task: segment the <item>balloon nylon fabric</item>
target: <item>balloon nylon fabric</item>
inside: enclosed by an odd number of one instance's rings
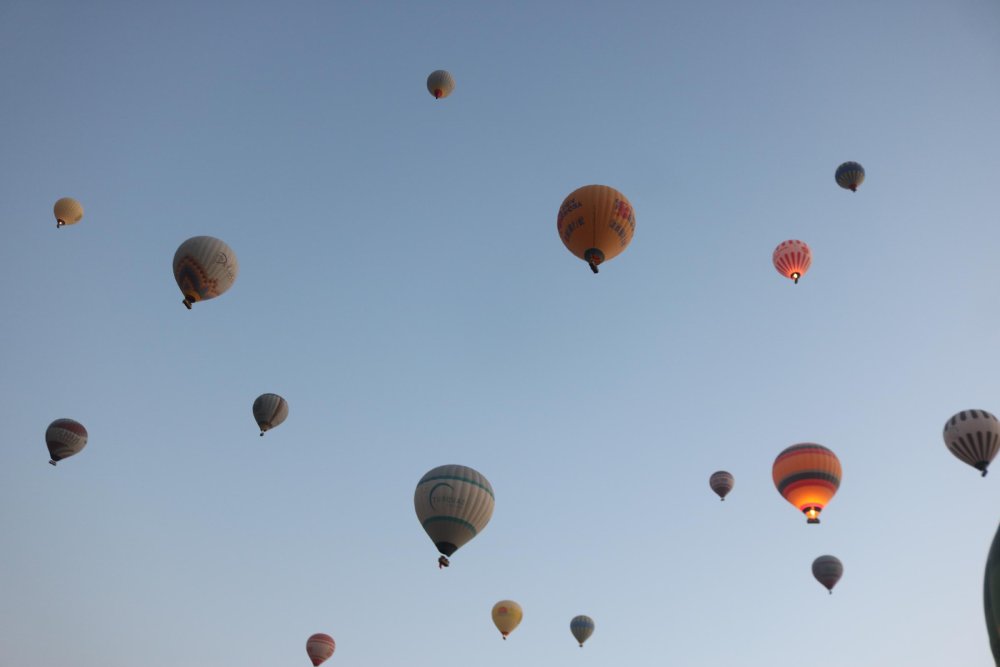
[[[802,443],[785,448],[774,461],[772,471],[773,481],[780,494],[789,502],[802,511],[810,508],[823,509],[839,488],[842,475],[841,465],[835,454],[826,447],[813,443]]]
[[[990,463],[995,457],[1000,449],[1000,421],[992,414],[984,410],[965,410],[954,415],[944,426],[943,437],[948,450],[960,460],[985,473]]]
[[[996,666],[1000,667],[1000,525],[997,530],[988,553],[985,570],[984,583],[984,606],[986,626],[991,649]]]
[[[431,470],[418,482],[414,495],[414,505],[417,516],[428,535],[443,555],[449,556],[483,530],[492,516],[495,501],[492,487],[487,479],[474,469],[459,465],[445,465]]]
[[[226,292],[233,284],[239,272],[239,265],[235,253],[225,242],[211,236],[197,236],[187,240],[178,247],[173,260],[173,270],[176,282],[187,300],[194,302],[214,298]]]

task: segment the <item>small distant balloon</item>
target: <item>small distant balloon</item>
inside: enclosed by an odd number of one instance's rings
[[[88,439],[88,433],[83,425],[73,419],[63,418],[53,421],[47,428],[45,438],[50,457],[49,463],[54,466],[59,461],[79,453],[86,446]]]
[[[288,403],[284,398],[276,394],[270,393],[266,393],[259,396],[254,402],[252,408],[253,416],[260,429],[260,435],[263,436],[265,432],[281,424],[288,417]]]
[[[576,189],[564,199],[557,214],[557,231],[566,248],[577,257],[586,261],[593,272],[598,273],[598,266],[622,253],[632,241],[636,223],[635,211],[627,198],[616,189],[603,185],[589,185]]]
[[[197,236],[189,239],[180,245],[175,254],[173,261],[173,270],[175,279],[184,297],[183,303],[190,310],[193,303],[214,298],[226,292],[233,284],[239,272],[239,265],[235,253],[225,242],[211,236]]]
[[[777,271],[782,275],[793,280],[796,285],[799,280],[810,268],[812,260],[810,247],[804,242],[799,240],[787,240],[777,246],[772,255],[772,261]]]
[[[778,491],[786,500],[805,514],[809,524],[819,524],[819,514],[837,492],[841,481],[842,471],[840,461],[830,449],[816,443],[802,443],[788,447],[777,456],[773,464],[772,473],[774,483]]]
[[[710,487],[719,497],[723,502],[727,494],[731,492],[734,487],[734,478],[732,474],[726,471],[717,471],[710,476]]]
[[[946,422],[943,432],[943,438],[948,449],[955,457],[978,470],[985,476],[989,465],[1000,449],[1000,424],[996,416],[984,410],[966,410],[955,414]]]
[[[428,76],[427,83],[427,90],[437,99],[442,99],[450,95],[455,87],[455,81],[451,74],[445,70],[436,70]]]
[[[501,600],[494,605],[491,613],[494,624],[500,632],[504,640],[520,623],[523,617],[523,612],[521,607],[517,602],[510,600]]]
[[[832,594],[832,590],[841,578],[843,574],[843,566],[840,560],[834,556],[830,555],[824,555],[816,558],[812,564],[812,572],[814,577]]]
[[[580,647],[583,647],[584,642],[594,633],[595,626],[593,619],[585,615],[578,615],[572,619],[570,625],[571,633],[578,642]]]
[[[851,161],[840,164],[835,173],[835,178],[838,185],[843,188],[856,192],[858,187],[865,181],[865,171],[861,164]]]
[[[480,472],[468,467],[455,464],[440,466],[429,471],[418,482],[414,495],[414,506],[419,521],[441,555],[438,560],[439,567],[447,567],[450,563],[447,558],[482,531],[488,523],[494,510],[494,494],[491,484]]]
[[[57,228],[67,225],[71,225],[78,222],[82,219],[84,211],[82,205],[78,200],[69,197],[65,197],[57,200],[54,205],[54,213],[57,223]]]
[[[331,657],[335,650],[335,641],[331,636],[323,633],[316,633],[309,637],[306,646],[307,653],[314,667],[316,667]]]

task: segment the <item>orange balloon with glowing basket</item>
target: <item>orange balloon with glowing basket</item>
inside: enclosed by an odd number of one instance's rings
[[[600,264],[615,257],[626,249],[633,237],[635,226],[635,212],[627,198],[614,188],[602,185],[587,185],[576,190],[566,197],[559,209],[557,220],[557,230],[564,244],[573,254],[587,262],[593,272],[597,273]]]
[[[807,523],[819,523],[819,515],[838,490],[842,475],[842,470],[839,458],[829,449],[816,443],[802,443],[788,447],[778,455],[773,464],[772,472],[773,480],[778,491],[786,500],[805,514],[807,518]]]
[[[807,244],[799,240],[787,240],[778,245],[772,256],[773,263],[777,271],[782,275],[793,280],[796,285],[799,279],[804,275],[811,265],[812,259],[810,249]]]

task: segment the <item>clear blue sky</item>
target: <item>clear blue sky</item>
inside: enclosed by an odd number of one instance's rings
[[[305,638],[327,631],[339,644],[329,665],[663,665],[984,667],[991,664],[982,611],[982,571],[1000,503],[1000,469],[985,479],[947,453],[940,434],[944,421],[961,408],[998,410],[1000,191],[1000,6],[993,0],[667,3],[57,2],[6,0],[0,4],[0,265],[5,286],[0,385],[4,430],[0,461],[0,667],[202,667],[306,665]],[[470,465],[491,479],[498,500],[492,523],[442,571],[413,511],[412,490],[424,471],[447,462]],[[560,245],[555,212],[567,193],[590,182],[618,187],[635,205],[638,226],[630,248],[595,275]],[[810,526],[772,487],[770,463],[784,447],[804,440],[826,444],[841,457],[844,483],[818,526]],[[222,237],[238,254],[242,271],[230,293],[185,311],[170,271],[174,249],[195,234]],[[80,420],[91,432],[86,450],[55,468],[48,467],[43,432],[59,416]],[[774,272],[770,252],[789,237],[811,244],[814,265],[797,287]],[[291,403],[288,422],[260,439],[249,408],[263,392],[279,392]],[[526,618],[506,643],[491,625],[490,608],[504,597],[520,601]],[[825,552],[842,558],[846,574],[832,597],[811,577],[810,562]],[[56,231],[50,207],[62,195],[79,198],[87,210],[81,224]],[[857,195],[836,187],[833,170],[846,159],[862,162],[869,176]],[[423,88],[429,71],[450,69],[458,84],[451,97],[435,102]],[[735,473],[736,490],[721,504],[706,483],[717,468]],[[597,631],[582,651],[567,627],[577,613],[594,617]]]

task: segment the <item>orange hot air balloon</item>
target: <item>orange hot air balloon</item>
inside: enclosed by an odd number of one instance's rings
[[[791,279],[797,284],[798,280],[804,275],[811,265],[812,260],[811,252],[807,244],[798,240],[787,240],[778,245],[772,256],[773,263],[777,271],[784,276]]]
[[[335,641],[331,636],[323,633],[316,633],[309,637],[306,646],[307,653],[314,667],[316,667],[331,657],[335,650]]]
[[[773,480],[778,491],[787,501],[807,515],[807,523],[819,523],[819,514],[834,495],[839,487],[842,475],[842,469],[838,457],[829,449],[816,443],[802,443],[788,447],[778,455],[774,462],[772,470]]]
[[[588,185],[573,191],[561,204],[557,218],[557,230],[564,244],[573,254],[587,262],[594,273],[598,273],[598,265],[613,258],[626,249],[632,239],[635,227],[635,211],[626,197],[613,188],[602,185]]]

